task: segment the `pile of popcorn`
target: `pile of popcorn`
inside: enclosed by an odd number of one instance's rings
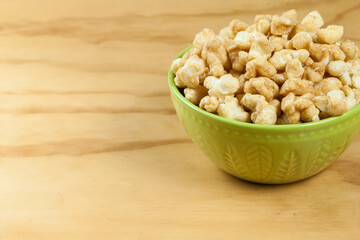
[[[172,63],[171,70],[176,74],[174,81],[178,88],[184,88],[184,97],[206,111],[234,120],[259,124],[291,124],[316,121],[332,116],[341,115],[360,102],[360,70],[359,49],[351,40],[341,40],[343,33],[343,26],[331,25],[324,28],[324,22],[318,11],[311,12],[298,23],[296,10],[290,10],[280,15],[256,15],[254,24],[249,25],[242,21],[235,19],[217,35],[210,29],[204,29],[196,35],[191,49]]]

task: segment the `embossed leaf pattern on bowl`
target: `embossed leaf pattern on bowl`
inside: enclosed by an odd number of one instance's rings
[[[195,141],[207,156],[214,162],[218,165],[221,165],[218,156],[216,148],[216,141],[215,141],[211,138],[209,134],[205,133],[205,131],[200,131],[202,130],[198,129],[194,132],[196,133],[194,137],[195,139],[194,138]]]
[[[248,171],[246,170],[246,166],[242,161],[239,153],[235,147],[231,145],[227,144],[224,150],[224,158],[225,165],[228,171],[236,175],[237,176],[245,178],[248,177]]]
[[[246,155],[245,155],[247,163],[251,172],[259,179],[262,180],[266,178],[269,174],[271,170],[273,163],[273,155],[270,149],[267,147],[263,145],[259,144],[257,144],[250,146],[246,151]]]
[[[325,165],[325,167],[329,165],[339,157],[345,150],[351,141],[351,138],[348,136],[347,136],[334,148],[333,149],[333,153],[332,151],[331,156]]]
[[[319,142],[310,150],[308,158],[308,164],[307,168],[306,175],[311,175],[326,166],[327,161],[331,155],[332,153],[332,141],[328,139],[324,139],[324,140]]]
[[[287,180],[292,179],[299,173],[300,169],[300,162],[301,160],[299,155],[295,149],[291,149],[285,156],[282,160],[279,167],[276,175],[276,179],[282,182],[286,182]]]

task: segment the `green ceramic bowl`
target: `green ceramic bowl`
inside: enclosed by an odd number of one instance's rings
[[[205,111],[185,99],[174,84],[174,74],[169,70],[168,78],[172,101],[176,110],[177,114],[190,137],[219,168],[236,177],[252,182],[268,184],[280,184],[298,181],[309,177],[318,173],[333,163],[345,150],[360,129],[360,105],[340,116],[321,120],[317,122],[288,125],[260,125],[230,120]],[[182,56],[191,46],[181,53],[178,57]]]

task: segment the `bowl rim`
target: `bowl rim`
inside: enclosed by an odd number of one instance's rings
[[[225,118],[212,113],[207,112],[189,101],[182,95],[177,87],[174,82],[174,78],[175,74],[171,70],[171,65],[168,74],[168,82],[171,93],[175,96],[184,104],[199,114],[211,119],[211,120],[232,126],[236,127],[240,127],[249,129],[286,131],[293,130],[304,130],[309,128],[320,127],[325,127],[343,122],[345,120],[353,117],[360,113],[360,103],[358,104],[350,110],[340,116],[332,117],[313,122],[293,124],[279,125],[267,125],[250,123],[242,122],[230,119]],[[175,59],[182,57],[184,53],[191,49],[193,46],[193,44],[182,51]]]

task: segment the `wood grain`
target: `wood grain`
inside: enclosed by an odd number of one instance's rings
[[[290,8],[296,8],[301,16],[314,9],[319,10],[327,23],[345,25],[345,37],[360,41],[360,31],[358,20],[360,5],[358,0],[341,1],[337,0],[219,1],[174,1],[154,0],[144,1],[86,0],[13,0],[0,2],[0,137],[0,240],[34,239],[158,239],[281,239],[341,239],[354,240],[360,237],[360,136],[358,136],[345,153],[327,170],[308,180],[293,184],[280,186],[265,186],[248,183],[234,178],[217,169],[190,140],[177,118],[170,100],[167,84],[167,71],[173,58],[192,41],[194,34],[206,26],[218,30],[234,18],[240,18],[250,22],[258,13],[279,13]]]

